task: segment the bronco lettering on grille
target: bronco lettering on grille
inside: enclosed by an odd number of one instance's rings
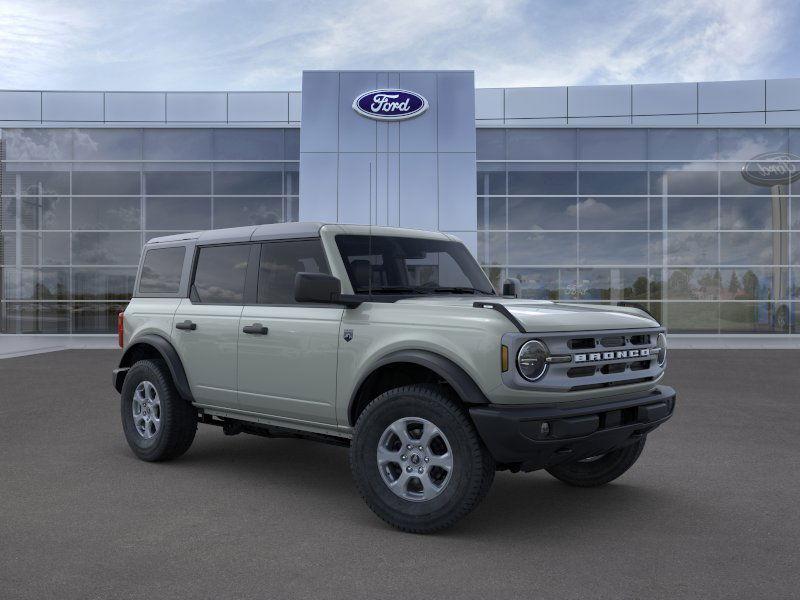
[[[650,348],[644,348],[642,349],[636,349],[616,351],[598,352],[578,354],[574,355],[574,363],[588,362],[592,362],[633,358],[648,358],[650,355]]]

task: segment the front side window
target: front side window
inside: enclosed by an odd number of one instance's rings
[[[149,249],[145,255],[139,285],[139,292],[144,294],[157,293],[176,294],[179,288],[185,253],[185,247],[181,247]]]
[[[324,253],[320,240],[299,240],[295,241],[266,242],[262,245],[258,284],[258,304],[295,304],[294,286],[296,274],[300,272],[321,273],[329,273]]]
[[[355,293],[427,294],[444,293],[469,294],[494,294],[493,288],[475,260],[463,244],[448,240],[384,236],[340,235],[335,238]]]
[[[250,244],[236,244],[232,245],[205,247],[199,250],[192,292],[193,299],[202,303],[215,304],[243,304],[246,275],[250,250]]]

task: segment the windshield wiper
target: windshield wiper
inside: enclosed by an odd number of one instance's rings
[[[442,293],[465,294],[485,294],[487,293],[475,288],[467,287],[437,287],[435,288],[428,288],[427,292],[436,293]]]
[[[372,294],[416,294],[423,293],[419,289],[408,286],[381,286],[370,289]],[[366,294],[370,293],[370,290],[362,288],[358,288],[356,293],[361,294]]]

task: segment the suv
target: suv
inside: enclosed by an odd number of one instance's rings
[[[305,438],[349,447],[351,468],[359,492],[376,515],[404,531],[428,532],[448,527],[473,509],[490,488],[496,470],[527,471],[543,469],[568,484],[584,487],[606,484],[627,471],[641,455],[648,434],[672,415],[676,392],[660,384],[666,359],[665,330],[647,313],[635,307],[559,303],[516,299],[513,279],[499,296],[469,251],[457,238],[444,233],[342,224],[286,223],[191,233],[151,239],[144,248],[132,300],[119,319],[119,334],[124,353],[112,381],[120,394],[123,431],[134,454],[147,462],[180,457],[191,446],[198,423],[221,427],[225,434],[249,433],[263,436]]]

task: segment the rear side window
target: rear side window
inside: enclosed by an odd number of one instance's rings
[[[329,273],[323,249],[319,240],[300,240],[292,241],[269,242],[262,244],[258,284],[258,304],[295,304],[294,289],[295,276],[299,272],[322,273]]]
[[[185,255],[185,247],[172,247],[164,248],[149,249],[146,253],[139,283],[139,293],[146,294],[156,293],[161,294],[178,294]]]
[[[192,299],[202,303],[217,304],[243,304],[245,283],[250,248],[250,244],[238,244],[221,246],[204,247],[199,250],[192,291]]]

